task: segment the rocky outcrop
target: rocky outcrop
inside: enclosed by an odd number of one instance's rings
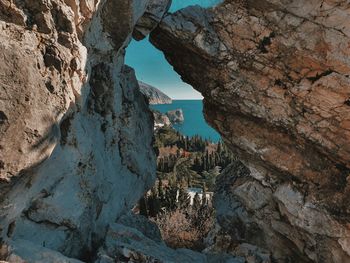
[[[238,260],[226,255],[206,255],[186,250],[174,250],[165,246],[151,227],[140,228],[138,219],[129,220],[122,217],[153,183],[155,175],[155,157],[152,149],[153,119],[146,102],[140,92],[133,70],[124,64],[125,49],[132,36],[140,40],[157,25],[169,6],[169,1],[129,0],[24,0],[20,1],[0,0],[0,242],[0,260],[16,262],[113,262],[118,257],[123,261],[234,262]],[[341,1],[226,0],[221,6],[210,10],[191,7],[166,17],[152,35],[152,42],[163,51],[185,81],[191,84],[203,94],[206,120],[221,133],[225,141],[243,162],[234,164],[219,177],[215,200],[220,228],[212,248],[216,252],[228,252],[240,256],[254,255],[254,260],[278,262],[346,262],[350,261],[349,198],[348,178],[350,171],[350,108],[349,51],[350,23],[348,2]]]
[[[190,263],[194,262],[199,263],[215,263],[219,262],[228,263],[244,263],[244,258],[236,258],[224,253],[217,254],[211,253],[205,254],[185,249],[172,249],[166,246],[164,242],[160,240],[160,234],[155,225],[141,216],[124,216],[121,221],[111,225],[108,231],[105,244],[100,250],[98,254],[98,263],[130,262],[186,262]]]
[[[145,99],[140,92],[133,70],[124,65],[125,48],[130,41],[135,25],[146,9],[150,12],[147,0],[138,1],[108,0],[101,1],[87,0],[35,0],[15,1],[1,0],[0,5],[0,154],[0,234],[1,240],[0,259],[12,262],[77,262],[71,258],[92,262],[99,247],[103,244],[110,224],[130,209],[154,182],[156,165],[152,145],[153,119]]]
[[[141,40],[143,39],[156,27],[170,7],[172,2],[172,0],[149,0],[145,13],[143,15],[138,21],[134,29],[133,33],[133,37],[137,40]]]
[[[177,109],[169,111],[166,114],[166,115],[169,119],[171,123],[176,124],[174,123],[179,123],[184,122],[185,118],[184,120],[184,115],[182,109]]]
[[[171,124],[171,123],[167,115],[161,113],[161,112],[154,110],[152,110],[154,118],[154,124],[155,128],[167,126],[170,126]]]
[[[148,100],[150,104],[170,104],[172,103],[172,99],[168,96],[158,89],[154,87],[143,82],[139,81],[138,84],[139,82],[140,91],[145,95]]]
[[[168,248],[163,242],[157,242],[147,237],[141,232],[135,229],[119,224],[112,224],[107,234],[106,244],[103,251],[102,249],[99,253],[99,257],[105,261],[96,261],[99,262],[116,262],[114,259],[116,254],[118,262],[199,262],[206,262],[206,255],[184,249],[179,250],[179,251]],[[109,258],[109,261],[105,260]]]
[[[204,112],[206,119],[222,136],[246,167],[244,173],[237,172],[237,167],[221,178],[221,187],[217,195],[217,203],[226,204],[221,215],[228,221],[220,220],[236,245],[242,242],[250,243],[271,251],[274,262],[350,262],[349,202],[350,192],[348,181],[350,170],[350,61],[349,57],[350,29],[349,4],[343,1],[287,1],[275,0],[249,1],[228,0],[214,9],[205,10],[199,7],[190,7],[166,16],[161,24],[151,35],[151,42],[165,53],[166,57],[183,79],[204,95]]]

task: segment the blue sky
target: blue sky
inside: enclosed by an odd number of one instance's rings
[[[159,51],[150,44],[147,39],[138,42],[134,40],[132,41],[127,49],[126,58],[126,63],[135,69],[137,78],[142,81],[154,86],[161,90],[173,99],[200,99],[202,98],[201,94],[196,91],[190,86],[182,81],[180,77],[167,62],[164,57],[163,53]],[[197,4],[206,7],[214,5],[221,0],[174,0],[169,12],[173,12],[184,7]]]

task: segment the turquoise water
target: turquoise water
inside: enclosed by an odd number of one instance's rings
[[[183,111],[185,121],[181,124],[172,125],[174,128],[181,133],[187,136],[199,135],[204,138],[216,142],[220,141],[220,135],[212,128],[207,124],[204,118],[203,113],[203,105],[202,100],[173,100],[173,104],[150,105],[151,108],[159,111],[165,113],[168,111],[177,109],[181,108]]]
[[[224,0],[173,0],[169,11],[172,12],[174,12],[178,10],[186,7],[192,5],[199,5],[203,7],[209,7],[214,6],[223,1]]]

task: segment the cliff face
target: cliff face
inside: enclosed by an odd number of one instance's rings
[[[180,108],[181,109],[177,109],[169,111],[166,114],[167,116],[172,123],[181,123],[185,121],[184,115],[182,109]]]
[[[153,109],[154,123],[154,127],[156,128],[166,126],[170,126],[171,124],[170,120],[169,120],[168,116],[158,111],[154,110]]]
[[[285,1],[277,0],[249,1],[227,0],[215,9],[206,10],[199,7],[190,7],[165,17],[160,25],[151,35],[151,42],[165,53],[166,57],[183,79],[203,94],[206,120],[219,131],[226,142],[239,157],[247,168],[244,173],[237,172],[238,167],[227,172],[220,178],[216,200],[218,208],[218,218],[224,232],[230,235],[232,251],[241,242],[251,243],[271,251],[273,258],[278,262],[350,262],[349,200],[350,148],[350,61],[349,57],[350,31],[350,7],[345,1]]]
[[[12,262],[94,262],[114,262],[118,255],[131,260],[141,259],[145,261],[218,262],[219,259],[186,250],[171,250],[134,227],[131,219],[113,223],[128,211],[155,179],[155,162],[152,148],[153,118],[139,89],[132,69],[124,65],[125,48],[133,35],[137,40],[144,37],[160,22],[171,1],[145,0],[0,0],[0,246],[0,259]],[[166,17],[152,35],[152,42],[163,51],[185,81],[191,84],[204,95],[205,117],[219,132],[244,163],[235,163],[221,175],[218,181],[215,200],[220,228],[211,249],[222,252],[255,254],[263,259],[270,253],[275,262],[350,262],[349,197],[348,177],[350,172],[350,89],[349,68],[350,24],[349,7],[346,1],[227,0],[212,11],[193,6]]]
[[[96,256],[97,250],[104,240],[109,225],[131,208],[145,191],[151,187],[155,178],[155,157],[152,149],[153,119],[145,100],[139,91],[137,82],[132,69],[124,65],[125,48],[131,38],[135,25],[146,9],[150,12],[149,1],[97,0],[35,0],[15,1],[1,0],[0,5],[0,127],[0,227],[1,246],[0,258],[15,262],[73,262],[62,255],[90,261]]]
[[[138,84],[139,82],[140,91],[145,95],[148,100],[150,104],[170,104],[172,103],[172,99],[158,89],[154,87],[143,82],[139,81]]]

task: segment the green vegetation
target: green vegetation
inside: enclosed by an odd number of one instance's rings
[[[164,127],[157,130],[155,136],[155,148],[158,155],[157,164],[158,177],[161,180],[167,179],[172,183],[182,187],[195,187],[202,188],[207,191],[212,191],[215,183],[215,179],[223,168],[227,167],[234,159],[234,156],[222,142],[215,144],[207,140],[203,140],[200,136],[195,136],[190,138],[182,135],[170,127]]]
[[[158,179],[156,185],[140,200],[139,205],[140,214],[147,216],[157,223],[167,244],[172,247],[185,247],[199,250],[203,248],[203,241],[213,226],[214,222],[214,210],[208,197],[214,191],[215,185],[215,181],[221,170],[234,161],[234,156],[222,142],[214,143],[203,139],[199,136],[195,136],[190,138],[184,136],[170,127],[165,126],[156,130],[154,147],[157,154],[157,175]],[[195,188],[201,190],[200,194],[194,194],[192,191],[192,201],[189,193],[188,188]]]

